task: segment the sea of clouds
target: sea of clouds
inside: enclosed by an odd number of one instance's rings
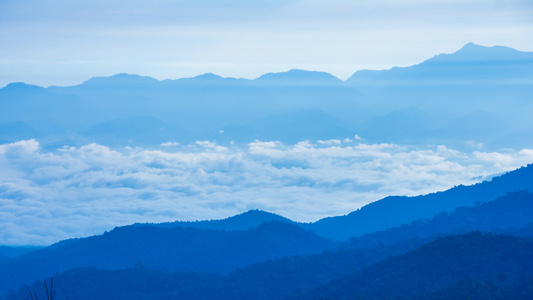
[[[63,239],[99,234],[116,226],[142,222],[157,222],[223,218],[256,208],[273,212],[298,221],[314,221],[322,217],[346,214],[368,203],[390,195],[416,195],[447,189],[456,185],[475,183],[494,175],[520,167],[533,161],[533,150],[528,149],[465,153],[442,146],[429,146],[423,149],[393,144],[366,144],[357,139],[305,141],[290,145],[275,141],[220,145],[210,141],[199,141],[185,146],[175,142],[162,143],[158,148],[127,148],[114,149],[93,143],[80,147],[65,147],[52,151],[43,150],[37,140],[25,140],[0,146],[0,245],[47,245]]]

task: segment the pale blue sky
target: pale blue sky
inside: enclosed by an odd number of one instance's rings
[[[488,46],[503,45],[526,51],[533,51],[533,2],[529,0],[490,0],[402,1],[384,0],[368,1],[284,0],[264,1],[238,0],[225,1],[203,0],[122,0],[114,1],[92,0],[0,0],[0,88],[11,82],[20,81],[41,85],[74,85],[94,76],[105,76],[124,72],[150,76],[160,79],[188,77],[210,72],[224,76],[254,78],[266,72],[275,72],[298,68],[328,72],[344,80],[358,69],[379,69],[416,64],[436,54],[453,52],[469,41]]]

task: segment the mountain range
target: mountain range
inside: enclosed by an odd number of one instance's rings
[[[93,293],[100,299],[125,299],[142,290],[145,298],[155,297],[163,299],[188,295],[193,299],[208,299],[218,294],[225,295],[221,299],[279,299],[287,296],[306,299],[313,298],[306,292],[335,296],[338,291],[348,290],[347,294],[372,295],[382,289],[379,285],[370,284],[361,291],[337,282],[350,282],[359,276],[380,277],[380,271],[368,271],[366,267],[377,269],[398,268],[398,259],[412,260],[429,256],[437,265],[450,263],[444,258],[440,261],[427,251],[451,240],[438,238],[450,236],[466,245],[464,251],[489,251],[479,257],[478,265],[472,266],[472,270],[501,254],[490,252],[491,243],[502,243],[499,247],[519,247],[521,255],[533,254],[528,238],[533,237],[533,223],[529,217],[533,214],[532,165],[528,166],[473,186],[462,186],[440,193],[411,198],[399,197],[392,201],[386,198],[369,205],[370,209],[363,208],[354,215],[327,219],[331,227],[322,227],[320,232],[313,227],[321,223],[298,223],[271,213],[255,210],[222,220],[152,224],[136,224],[117,228],[98,236],[63,241],[50,246],[5,258],[0,263],[0,292],[10,299],[16,299],[28,291],[26,285],[17,292],[8,290],[51,276],[64,283],[62,292],[83,300]],[[525,291],[513,285],[518,283],[516,276],[531,276],[526,269],[514,270],[519,267],[518,261],[492,266],[482,272],[464,271],[465,276],[456,274],[446,279],[438,279],[431,287],[419,291],[418,296],[430,293],[446,293],[446,284],[459,284],[471,274],[476,283],[501,273],[511,279],[500,288],[516,289],[517,294]],[[370,224],[381,218],[378,212],[389,212],[389,218],[396,218],[398,223],[379,230],[367,226],[365,235],[353,235],[343,243],[324,236],[335,236],[340,227],[350,227],[352,232],[361,232],[361,224]],[[413,198],[418,203],[433,203],[432,210],[420,211],[419,219],[411,220],[402,216],[411,208]],[[470,234],[472,230],[486,233],[505,234],[510,237]],[[470,260],[472,255],[461,252],[461,259]],[[122,291],[120,295],[108,290],[114,286]],[[135,287],[137,281],[145,281],[144,287]],[[395,291],[399,295],[411,297],[416,295]],[[35,283],[31,289],[40,290],[41,283]],[[436,213],[441,207],[451,207],[448,212],[444,209]],[[437,251],[446,252],[450,245]],[[495,196],[506,188],[502,196]]]
[[[75,86],[46,88],[13,82],[0,90],[0,141],[13,142],[22,139],[36,138],[45,146],[56,148],[66,144],[76,146],[94,142],[111,146],[140,145],[156,145],[170,141],[185,143],[204,140],[247,142],[255,140],[279,140],[285,142],[352,137],[356,134],[369,142],[405,143],[414,145],[443,144],[467,149],[473,140],[489,149],[530,146],[532,127],[529,117],[533,87],[533,53],[519,51],[502,46],[486,47],[469,43],[453,54],[440,54],[417,65],[380,71],[360,70],[344,82],[327,73],[301,70],[265,74],[254,80],[225,78],[212,74],[174,80],[161,80],[137,75],[119,74],[109,77],[95,77]]]
[[[52,276],[58,299],[227,299],[532,299],[533,293],[533,164],[470,186],[459,185],[445,191],[412,197],[389,196],[343,216],[328,217],[311,223],[301,223],[266,211],[252,210],[225,219],[190,222],[140,223],[118,227],[99,235],[66,240],[44,247],[0,247],[0,300],[11,300],[44,295]],[[265,74],[254,80],[222,77],[209,73],[192,78],[160,81],[149,77],[127,74],[92,78],[76,86],[62,87],[40,87],[17,82],[0,89],[0,144],[36,138],[44,148],[55,150],[65,145],[78,146],[97,143],[113,147],[134,146],[156,147],[165,142],[192,143],[203,140],[225,143],[248,143],[255,140],[294,143],[305,140],[322,140],[361,137],[365,143],[394,143],[418,146],[433,144],[470,150],[533,147],[533,125],[531,121],[533,86],[533,53],[500,46],[486,47],[469,43],[454,53],[437,55],[417,65],[386,70],[360,70],[344,81],[324,72],[297,70]]]

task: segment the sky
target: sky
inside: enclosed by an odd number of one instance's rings
[[[44,150],[36,139],[0,145],[0,245],[47,245],[64,239],[101,234],[118,226],[141,222],[163,222],[181,220],[221,219],[253,209],[260,209],[276,213],[297,221],[315,221],[323,217],[348,214],[366,204],[391,195],[417,195],[447,189],[460,184],[472,184],[527,164],[533,161],[533,150],[527,149],[486,152],[482,151],[462,152],[441,145],[421,148],[391,144],[368,144],[354,138],[347,138],[342,140],[304,141],[294,144],[285,144],[274,141],[253,141],[245,145],[217,144],[211,141],[199,141],[184,145],[174,142],[165,143],[153,149],[133,148],[112,149],[96,143],[78,147],[66,146],[55,151]]]
[[[533,2],[529,0],[380,0],[371,1],[341,0],[337,1],[325,0],[127,0],[0,0],[0,87],[19,81],[44,86],[55,85],[64,86],[78,84],[94,76],[108,76],[119,73],[137,74],[162,79],[174,79],[194,76],[210,72],[226,77],[255,78],[265,73],[285,71],[295,68],[328,72],[344,80],[359,69],[383,69],[416,64],[437,54],[454,52],[470,41],[486,46],[501,45],[524,51],[533,51]]]

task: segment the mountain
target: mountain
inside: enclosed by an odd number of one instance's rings
[[[175,140],[179,139],[180,135],[186,135],[189,131],[176,129],[162,121],[150,116],[133,116],[135,117],[120,118],[102,122],[83,130],[81,133],[86,140],[86,143],[97,143],[107,145],[123,145],[142,146],[158,144],[171,140]]]
[[[471,140],[484,144],[488,149],[511,147],[530,147],[520,141],[524,135],[528,136],[533,128],[524,109],[529,112],[533,107],[527,95],[533,93],[533,52],[523,52],[502,46],[486,47],[469,43],[456,52],[449,54],[440,54],[416,65],[405,67],[396,67],[386,70],[358,70],[344,83],[358,89],[372,105],[376,113],[372,117],[382,116],[386,119],[387,114],[414,106],[438,122],[430,122],[428,127],[417,128],[420,134],[400,141],[415,144],[446,144],[460,149],[465,147],[466,141]],[[475,126],[470,122],[461,122],[461,119],[479,118],[474,113],[483,111],[490,117],[484,118]],[[364,138],[380,141],[385,141],[388,136],[379,130]],[[498,123],[486,122],[490,119],[497,119]],[[407,134],[403,131],[400,136]]]
[[[527,230],[533,228],[533,221],[530,216],[533,215],[533,194],[525,191],[509,193],[492,201],[477,204],[473,207],[459,207],[450,213],[443,212],[429,219],[416,220],[411,223],[381,231],[370,233],[357,238],[351,238],[346,247],[355,248],[372,248],[382,245],[391,245],[411,240],[432,239],[449,235],[464,234],[472,231],[476,231],[517,235],[529,235],[533,233]]]
[[[409,143],[416,140],[419,136],[432,129],[438,126],[433,117],[415,107],[408,107],[410,108],[403,109],[389,113],[389,114],[375,117],[363,123],[359,128],[358,133],[360,136],[367,137],[372,142],[403,143]]]
[[[79,87],[95,89],[96,88],[111,88],[109,89],[125,88],[129,89],[133,87],[139,88],[157,86],[159,82],[158,80],[151,77],[145,76],[141,76],[133,74],[122,73],[107,77],[94,77],[82,83]]]
[[[225,78],[209,73],[192,78],[158,81],[152,78],[125,74],[119,74],[111,77],[93,78],[79,85],[70,87],[51,87],[45,90],[61,95],[75,95],[84,99],[100,112],[105,120],[92,124],[90,128],[107,122],[132,118],[142,116],[155,118],[173,128],[177,128],[175,136],[183,143],[209,139],[233,140],[249,142],[249,137],[266,139],[272,136],[282,139],[299,140],[316,136],[323,138],[345,134],[344,127],[339,125],[336,115],[345,115],[346,111],[339,109],[356,96],[351,88],[342,86],[342,82],[331,75],[324,73],[295,70],[282,74],[278,74],[255,80]],[[333,121],[335,125],[320,131],[304,130],[305,126],[295,123],[290,134],[274,122],[279,118],[286,118],[288,122],[294,117],[302,117],[301,112],[317,111],[328,117],[323,122]],[[250,135],[243,135],[238,131],[231,130],[232,126],[236,128],[255,126]],[[315,114],[304,114],[306,124],[315,121]],[[140,133],[132,140],[142,140],[146,143],[155,143],[144,139],[148,137]],[[145,128],[155,135],[160,134],[156,129]],[[294,82],[308,82],[303,85],[289,83]],[[219,134],[220,129],[227,132],[223,135]],[[332,80],[340,84],[331,85]],[[329,112],[335,112],[335,116],[331,116]],[[136,132],[132,126],[131,132]],[[80,134],[80,139],[86,138]],[[323,102],[327,98],[327,105]]]
[[[492,235],[473,232],[463,235],[448,236],[416,247],[408,252],[402,250],[383,247],[372,249],[329,252],[310,256],[285,258],[268,261],[237,270],[226,275],[204,272],[168,272],[152,270],[139,263],[133,268],[114,270],[102,270],[94,268],[75,268],[54,276],[54,285],[57,289],[56,298],[85,299],[198,299],[289,299],[398,299],[468,299],[530,299],[533,286],[532,259],[533,239],[502,235]],[[5,300],[23,299],[29,287],[25,286],[7,296]],[[43,282],[36,282],[29,289],[39,295],[45,294]]]
[[[207,299],[217,297],[223,299],[277,299],[293,292],[296,298],[309,298],[307,292],[298,290],[311,289],[311,294],[328,296],[333,292],[374,297],[397,296],[423,298],[427,295],[451,295],[447,285],[464,288],[463,281],[471,277],[475,284],[468,287],[469,293],[483,293],[481,287],[501,273],[511,280],[499,284],[498,291],[504,295],[515,295],[524,292],[523,286],[517,285],[525,274],[516,261],[503,260],[508,254],[522,260],[526,250],[531,251],[530,239],[485,235],[478,233],[441,238],[453,234],[463,234],[472,230],[528,236],[533,236],[533,194],[525,191],[510,193],[491,201],[482,201],[496,191],[526,186],[531,180],[532,164],[486,182],[468,187],[455,188],[442,193],[453,199],[472,198],[477,201],[472,207],[459,207],[449,214],[443,212],[430,219],[423,219],[386,230],[370,233],[341,244],[317,236],[298,227],[306,224],[296,223],[277,215],[255,210],[222,220],[153,224],[139,224],[117,228],[103,235],[80,239],[69,240],[0,262],[1,292],[64,271],[57,279],[69,284],[63,288],[68,295],[86,298],[88,293],[113,295],[114,300],[131,297],[130,292],[142,292],[145,297]],[[413,288],[418,280],[404,279],[405,273],[414,268],[416,276],[422,276],[431,264],[438,266],[452,264],[449,275],[429,273],[432,283]],[[385,278],[383,285],[378,280],[366,282],[363,288],[351,289],[351,282],[373,277]],[[398,216],[405,214],[400,202],[389,215]],[[398,287],[384,295],[378,293],[389,285]],[[108,291],[110,287],[124,289],[119,297],[115,291]],[[380,219],[375,216],[362,214],[358,217]],[[505,262],[499,265],[487,263],[492,260]],[[390,271],[392,275],[384,276],[381,269]],[[466,269],[455,270],[465,261]],[[397,273],[398,282],[389,283]],[[456,257],[460,263],[446,261]],[[90,285],[89,291],[79,285]],[[528,269],[528,259],[523,268]],[[7,298],[19,295],[20,291]]]
[[[5,261],[7,261],[12,258],[31,252],[39,249],[42,247],[18,247],[0,246],[0,264]]]
[[[92,267],[84,268],[75,268],[54,276],[53,279],[55,295],[54,299],[98,299],[102,300],[153,299],[163,300],[180,299],[219,299],[220,291],[224,289],[225,278],[222,274],[202,272],[167,272],[147,269],[140,263],[133,268],[114,270],[103,270]],[[26,285],[17,291],[10,291],[3,300],[11,300],[28,299],[28,289],[34,294],[32,299],[46,299],[47,291],[41,280],[30,286]],[[45,282],[50,289],[51,278],[47,277]]]
[[[298,289],[306,288],[326,282],[340,275],[356,272],[364,267],[378,262],[392,256],[397,256],[416,249],[426,243],[449,235],[466,234],[473,230],[478,230],[491,233],[501,233],[533,237],[533,223],[530,217],[533,212],[533,194],[525,192],[518,192],[508,194],[495,200],[469,208],[462,207],[449,214],[443,213],[429,220],[420,220],[403,226],[369,234],[362,237],[353,239],[345,245],[343,250],[326,252],[309,256],[286,258],[255,264],[232,272],[227,276],[231,281],[227,283],[232,289],[242,291],[250,298],[278,299]],[[238,299],[238,296],[228,296],[227,299]]]
[[[76,86],[45,88],[15,83],[0,89],[0,123],[13,122],[25,122],[29,128],[20,128],[0,140],[11,141],[28,136],[38,138],[45,148],[49,144],[53,147],[66,143],[80,144],[88,139],[83,133],[98,125],[142,116],[156,119],[175,129],[180,144],[209,139],[249,142],[254,139],[289,142],[337,137],[352,137],[354,132],[368,141],[408,143],[416,146],[436,143],[452,145],[460,150],[467,147],[470,140],[484,144],[486,149],[495,149],[519,147],[524,148],[532,147],[530,137],[533,130],[529,114],[533,107],[529,97],[533,92],[533,54],[499,46],[490,47],[468,44],[454,53],[439,55],[413,66],[376,71],[360,70],[344,82],[328,73],[293,69],[286,72],[264,74],[255,80],[228,78],[209,73],[190,78],[160,81],[150,77],[128,74],[92,78]],[[115,141],[120,146],[126,146],[129,140],[139,141],[143,144],[158,145],[159,139],[149,137],[161,135],[157,128],[148,126],[134,137]],[[30,128],[37,128],[39,132],[31,133]],[[133,133],[136,124],[129,123]],[[481,111],[487,114],[483,116],[476,113]]]
[[[453,119],[442,124],[434,127],[421,133],[421,137],[425,140],[438,144],[445,144],[449,147],[457,147],[457,141],[477,141],[482,140],[489,144],[506,144],[506,142],[501,142],[509,132],[506,132],[505,128],[510,128],[514,127],[506,119],[501,117],[495,112],[490,113],[483,110],[478,110]],[[512,144],[520,148],[520,142],[513,142]]]
[[[258,84],[271,85],[294,86],[303,86],[307,85],[311,86],[332,85],[338,85],[342,84],[342,81],[336,77],[328,73],[322,72],[301,70],[299,69],[292,69],[286,72],[274,73],[268,73],[261,76],[254,80],[254,83]]]
[[[154,224],[150,223],[146,224],[134,224],[134,226],[150,226],[171,228],[174,227],[187,227],[200,229],[219,230],[224,230],[228,231],[239,230],[243,231],[255,228],[264,223],[275,222],[294,223],[293,221],[284,217],[268,212],[255,209],[257,210],[251,210],[225,219],[217,220],[213,220],[197,221],[193,222],[189,221],[180,221]]]
[[[349,275],[342,276],[308,291],[297,294],[287,299],[468,299],[530,299],[533,294],[533,239],[501,235],[482,234],[477,231],[464,235],[450,236],[436,240],[406,254],[390,258]]]
[[[330,251],[305,257],[285,258],[253,265],[233,272],[227,276],[235,281],[227,284],[238,290],[247,292],[250,298],[261,298],[260,296],[268,295],[267,299],[278,299],[298,289],[306,288],[326,282],[340,275],[356,272],[364,267],[378,262],[392,256],[397,256],[416,249],[426,243],[449,235],[466,234],[473,230],[477,230],[488,233],[501,233],[533,237],[533,222],[530,217],[533,212],[533,193],[522,192],[510,193],[493,201],[480,204],[471,208],[462,207],[449,214],[442,213],[429,220],[418,220],[413,223],[352,239],[345,245],[343,250],[334,252]],[[253,287],[246,287],[250,282],[254,282]]]
[[[205,299],[279,299],[302,288],[311,288],[319,284],[327,282],[340,274],[349,274],[366,266],[381,261],[392,254],[399,255],[419,247],[422,243],[415,245],[399,245],[375,248],[370,251],[366,249],[335,251],[330,251],[308,256],[297,256],[264,261],[232,272],[226,275],[209,272],[170,272],[151,270],[139,262],[132,268],[116,270],[105,270],[93,268],[74,268],[54,276],[54,285],[57,289],[57,299],[64,299],[68,296],[72,299],[132,299]],[[25,285],[15,293],[11,293],[5,300],[23,299],[29,290]],[[31,291],[41,295],[45,294],[43,282],[37,282],[30,287]]]
[[[260,223],[273,221],[290,223],[312,231],[321,236],[337,240],[345,240],[401,226],[422,220],[452,215],[457,208],[462,207],[476,211],[486,208],[490,209],[496,203],[508,203],[492,211],[494,215],[488,219],[498,220],[498,211],[506,211],[506,216],[513,215],[515,219],[519,214],[529,212],[528,197],[520,194],[505,195],[511,192],[533,192],[533,163],[526,166],[471,186],[460,185],[445,191],[412,197],[396,196],[387,197],[369,204],[347,215],[324,218],[312,223],[297,223],[275,214],[254,210],[222,220],[216,220],[189,222],[174,222],[158,224],[146,224],[149,226],[174,227],[178,226],[217,230],[244,230],[257,227]],[[463,229],[487,230],[491,228],[468,225],[457,221],[456,226],[464,225]],[[445,234],[454,234],[459,228],[441,232]],[[471,220],[464,216],[457,219]],[[526,201],[518,204],[512,204],[516,201]],[[144,226],[145,224],[138,224],[134,226]],[[485,219],[486,224],[492,224]]]
[[[477,203],[490,201],[509,192],[522,190],[533,191],[533,163],[526,166],[491,179],[471,186],[460,185],[446,191],[413,197],[393,196],[382,199],[364,206],[360,209],[344,216],[331,217],[322,219],[310,224],[303,224],[304,228],[312,230],[318,234],[333,239],[344,240],[381,230],[406,224],[419,219],[429,218],[441,212],[450,212],[461,206],[473,206]]]
[[[83,100],[83,98],[70,94],[58,94],[41,87],[20,83],[12,83],[1,89],[0,90],[0,122],[24,122],[29,126],[37,128],[44,133],[58,126],[63,126],[67,127],[69,123],[71,128],[81,123],[80,120],[86,120],[97,115],[96,110]],[[88,124],[85,121],[82,125]],[[55,133],[49,131],[48,134]]]
[[[64,241],[11,259],[0,264],[0,294],[4,294],[10,288],[25,283],[29,283],[52,274],[79,267],[95,267],[105,269],[116,269],[131,268],[140,262],[149,269],[168,271],[201,271],[228,272],[257,262],[280,257],[318,253],[328,249],[336,249],[340,244],[303,230],[295,225],[284,222],[271,222],[262,224],[253,229],[242,231],[224,231],[177,227],[171,228],[164,228],[152,226],[129,226],[116,228],[99,236]]]
[[[321,110],[315,109],[295,109],[281,113],[266,116],[240,126],[231,124],[222,128],[223,136],[228,136],[230,140],[250,141],[257,140],[281,140],[286,142],[295,143],[302,141],[302,137],[313,140],[325,140],[353,136],[355,131],[351,129],[334,117]]]
[[[440,54],[417,65],[406,67],[396,67],[389,70],[374,71],[370,70],[357,71],[351,77],[346,80],[347,84],[356,85],[458,85],[527,84],[533,84],[533,52],[521,52],[511,48],[499,46],[489,47],[468,43],[453,54]]]
[[[184,86],[182,87],[191,86],[201,86],[205,87],[214,86],[229,86],[244,85],[249,84],[251,80],[247,79],[240,79],[228,77],[222,77],[218,75],[211,73],[207,73],[190,78],[183,78],[175,80],[165,80],[161,82],[167,87],[178,86]]]

